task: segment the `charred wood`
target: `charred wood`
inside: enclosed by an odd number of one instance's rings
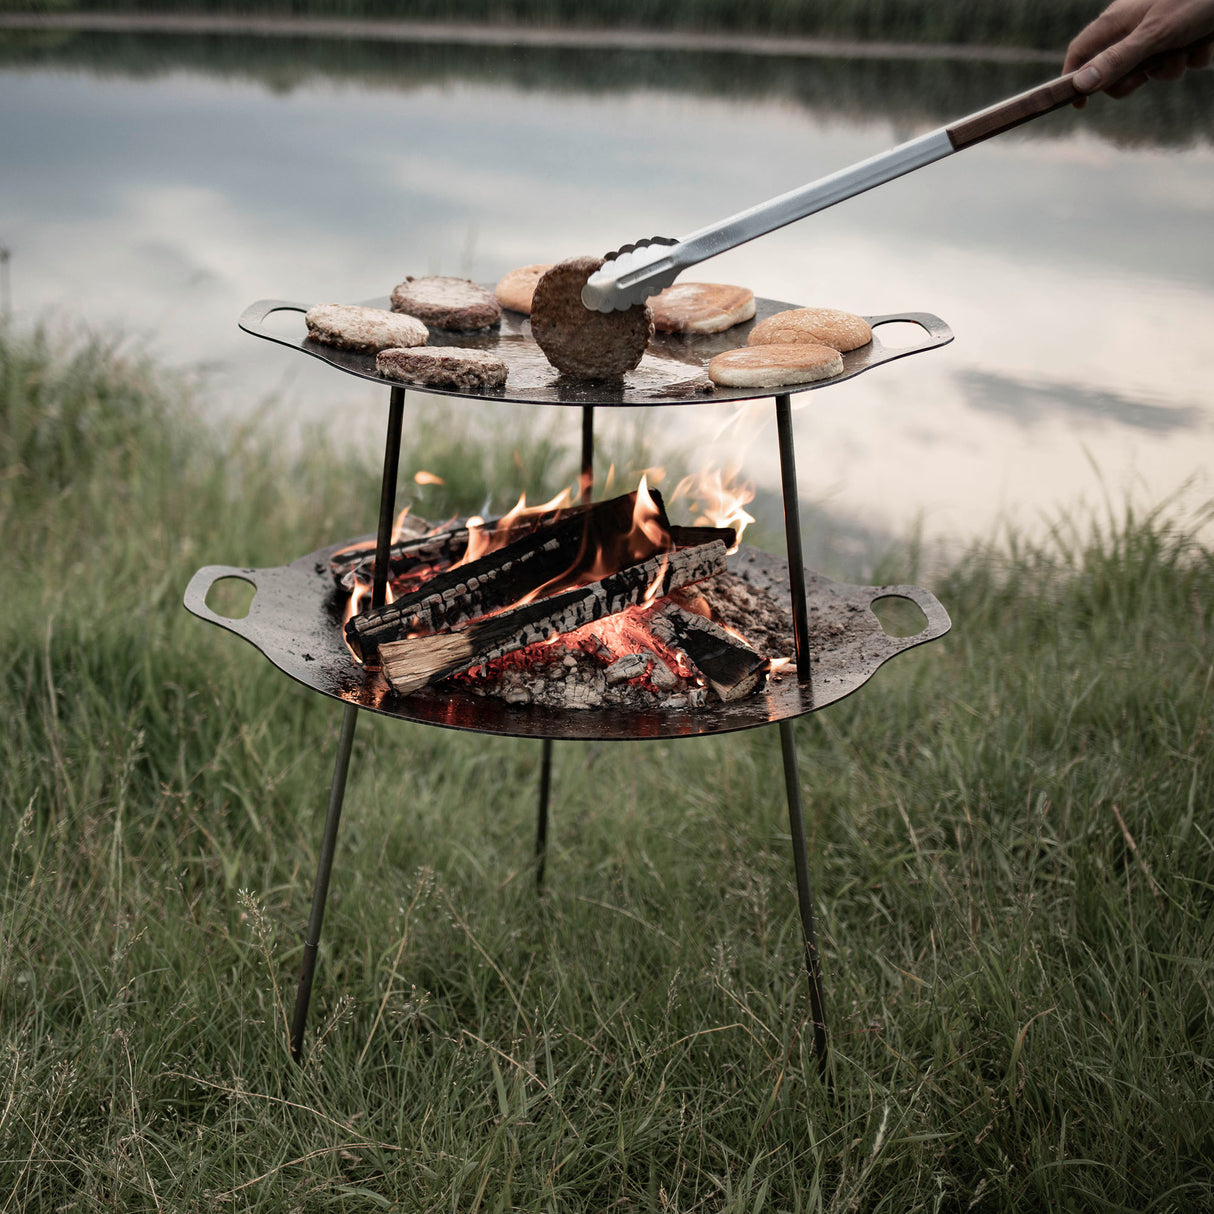
[[[449,565],[462,558],[467,551],[471,529],[465,524],[453,521],[441,524],[420,535],[407,535],[391,545],[389,556],[389,579],[402,576],[418,565]],[[348,589],[359,583],[370,585],[373,576],[374,540],[368,540],[344,547],[330,557],[329,566],[336,581]],[[562,519],[582,513],[587,507],[578,504],[519,517],[498,534],[504,515],[489,520],[474,529],[509,542]]]
[[[380,653],[384,674],[398,693],[406,694],[437,681],[557,634],[566,633],[654,597],[662,597],[677,587],[690,584],[721,573],[726,567],[726,545],[718,540],[709,544],[657,555],[584,586],[488,617],[458,631],[382,643]]]
[[[530,533],[482,557],[429,578],[420,588],[376,609],[352,618],[346,625],[347,641],[367,661],[374,661],[380,645],[413,632],[436,632],[499,610],[535,592],[564,574],[573,580],[588,570],[600,552],[613,553],[612,564],[629,563],[626,553],[612,552],[632,530],[637,494],[633,493],[599,502]],[[631,558],[646,558],[670,547],[670,530],[660,498],[654,494],[659,535]]]
[[[727,702],[743,698],[761,687],[770,668],[770,660],[763,657],[741,639],[714,622],[671,601],[654,614],[649,622],[650,629],[660,641],[685,653],[720,699]]]
[[[689,547],[709,543],[715,540],[720,540],[732,551],[737,538],[735,529],[704,526],[693,526],[671,525],[669,529],[672,541],[675,547]]]

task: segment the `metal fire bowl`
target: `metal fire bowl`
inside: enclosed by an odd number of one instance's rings
[[[529,403],[625,407],[681,405],[757,399],[833,386],[884,363],[952,342],[952,330],[937,316],[918,312],[866,317],[873,329],[896,322],[915,324],[923,333],[909,346],[885,347],[876,331],[871,344],[843,355],[844,371],[829,379],[771,389],[715,387],[707,378],[707,363],[714,355],[744,345],[753,326],[766,317],[801,305],[757,298],[755,319],[715,335],[655,334],[638,368],[619,380],[591,381],[562,376],[547,360],[532,337],[528,316],[504,309],[500,328],[473,332],[433,330],[430,344],[491,350],[508,363],[508,380],[502,389],[463,390],[404,384],[426,393],[474,399]],[[237,322],[245,332],[306,353],[359,378],[392,387],[401,384],[377,374],[374,355],[345,351],[313,341],[308,337],[302,316],[312,305],[265,299],[249,306]],[[269,318],[281,313],[296,313],[295,317],[271,327]],[[364,306],[390,309],[389,299],[366,300]]]
[[[281,670],[312,690],[384,715],[437,726],[519,737],[588,740],[629,740],[702,736],[751,728],[806,714],[835,702],[860,688],[889,657],[946,634],[952,623],[939,601],[925,589],[908,585],[865,587],[841,584],[813,572],[807,574],[807,603],[813,670],[811,682],[799,683],[793,670],[770,679],[765,691],[733,703],[712,702],[699,709],[618,708],[566,710],[511,705],[449,685],[400,697],[378,671],[369,671],[355,663],[346,647],[340,622],[346,598],[336,588],[328,566],[331,554],[353,541],[343,541],[300,558],[286,566],[260,569],[213,565],[198,569],[185,591],[184,604],[192,613],[247,640]],[[784,560],[745,546],[729,560],[732,570],[756,586],[788,599],[788,566]],[[927,619],[924,628],[914,636],[892,637],[883,630],[871,605],[882,598],[904,598],[916,603]],[[256,590],[246,617],[229,619],[211,610],[205,601],[212,586],[229,577],[250,583]]]

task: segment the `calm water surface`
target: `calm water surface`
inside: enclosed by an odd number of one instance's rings
[[[551,58],[518,51],[437,72],[378,65],[376,71],[246,69],[224,61],[175,62],[169,41],[158,71],[135,70],[121,43],[92,39],[87,56],[42,46],[35,57],[10,48],[0,67],[0,243],[11,250],[11,305],[16,317],[118,329],[174,364],[209,368],[207,406],[218,419],[247,416],[274,398],[277,418],[332,420],[342,434],[379,434],[387,393],[237,331],[236,316],[256,298],[351,301],[386,294],[405,274],[456,274],[490,282],[517,265],[607,249],[639,236],[683,233],[863,157],[1052,74],[1047,64],[1012,72],[964,68],[960,89],[909,64],[877,73],[872,64],[683,56],[665,84],[661,65],[633,58],[616,75],[551,77]],[[801,492],[837,528],[904,534],[918,524],[929,540],[972,539],[1009,521],[1031,530],[1084,504],[1175,501],[1174,513],[1187,518],[1210,497],[1214,442],[1214,161],[1206,108],[1159,112],[1099,98],[1083,113],[1066,110],[706,263],[693,277],[747,284],[762,296],[866,312],[933,311],[954,327],[955,343],[795,400]],[[658,446],[683,460],[731,463],[764,488],[778,484],[771,405],[678,409],[644,419]],[[404,452],[405,468],[425,467],[424,452]],[[1120,103],[1128,126],[1119,134],[1111,108]]]

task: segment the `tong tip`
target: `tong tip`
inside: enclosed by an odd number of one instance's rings
[[[644,302],[673,281],[679,270],[666,251],[680,242],[673,238],[655,237],[641,239],[605,254],[603,267],[589,278],[582,291],[582,302],[589,310],[604,312],[623,310]]]

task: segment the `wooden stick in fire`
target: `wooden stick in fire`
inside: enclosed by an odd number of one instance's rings
[[[448,565],[463,556],[468,547],[470,532],[466,525],[461,524],[398,540],[391,546],[389,558],[389,579],[397,578],[420,565]],[[336,582],[349,590],[359,583],[371,586],[374,561],[374,540],[368,540],[339,550],[330,557],[329,566]],[[520,517],[519,521],[506,527],[504,537],[509,542],[515,542],[557,522],[584,514],[592,505],[574,504],[556,510]],[[708,542],[713,538],[724,538],[730,529],[671,525],[670,532],[676,547]],[[499,531],[500,519],[488,519],[481,530],[503,538]],[[650,489],[650,494],[656,500],[661,498],[657,491]],[[731,548],[735,540],[726,539]]]
[[[414,632],[437,632],[501,609],[535,591],[558,576],[591,564],[600,548],[621,542],[631,531],[637,496],[635,492],[597,503],[505,545],[469,563],[436,574],[416,590],[374,610],[354,617],[346,624],[347,639],[364,660],[373,661],[380,645]],[[669,526],[660,495],[651,493],[663,548],[672,546]],[[656,544],[637,555],[650,556],[658,548]]]
[[[398,576],[417,565],[448,564],[463,556],[468,546],[471,531],[466,524],[453,522],[420,535],[410,534],[391,545],[389,562],[390,576]],[[349,587],[354,579],[370,584],[374,559],[374,541],[368,540],[340,549],[329,558],[330,569],[336,581]],[[581,504],[572,504],[551,510],[518,515],[515,521],[506,525],[504,537],[512,541],[564,519],[583,513],[588,508]],[[478,529],[486,534],[499,532],[504,515],[486,520]]]
[[[684,653],[696,667],[721,701],[730,702],[745,697],[764,683],[772,663],[738,637],[716,623],[671,601],[649,618],[648,627],[658,639]]]
[[[396,691],[403,695],[558,633],[565,633],[651,599],[664,596],[672,590],[726,571],[726,545],[719,540],[708,544],[662,554],[618,571],[598,581],[485,618],[457,631],[384,643],[379,649],[383,671]]]

